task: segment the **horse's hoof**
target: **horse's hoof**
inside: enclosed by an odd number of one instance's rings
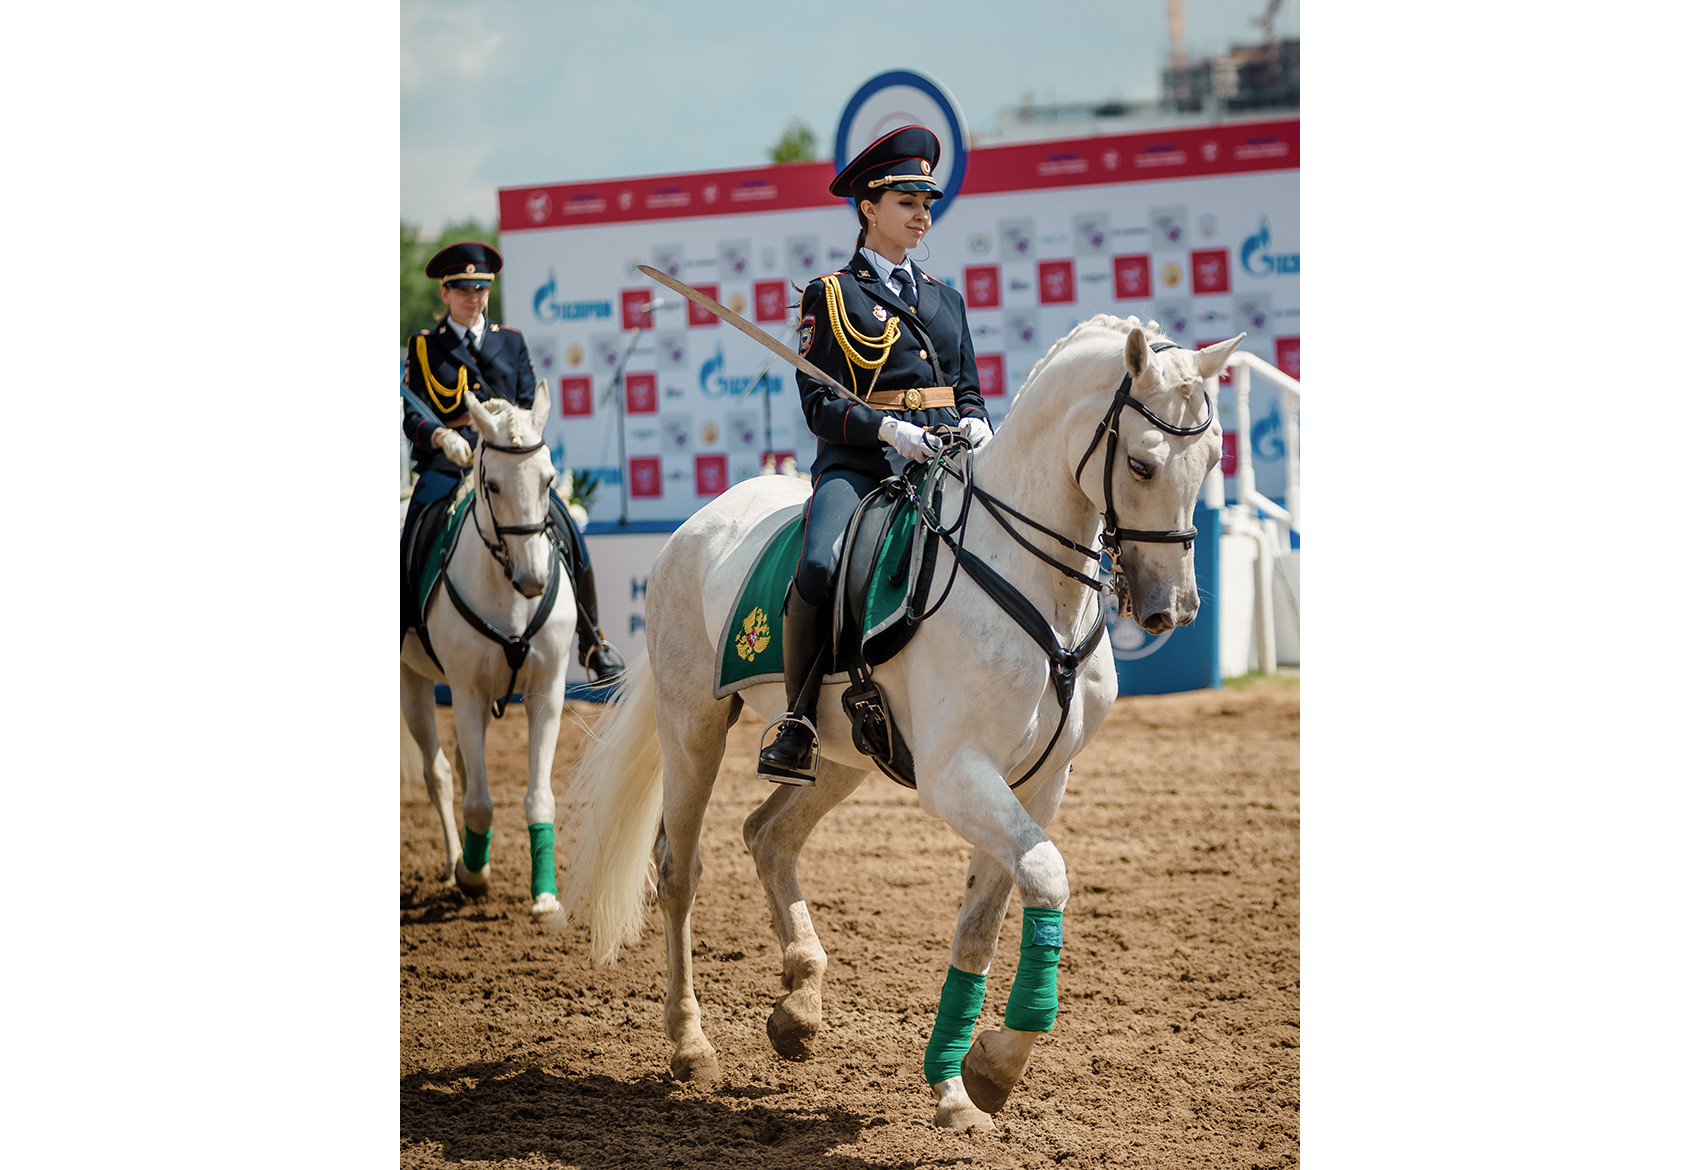
[[[454,879],[458,888],[468,897],[482,897],[489,891],[489,865],[478,871],[472,871],[467,869],[462,859],[456,859]]]
[[[966,1093],[962,1078],[950,1078],[933,1087],[937,1105],[934,1123],[936,1127],[959,1132],[996,1132],[996,1123],[992,1117],[975,1106]]]
[[[974,1106],[988,1114],[995,1114],[1004,1107],[1024,1071],[1025,1059],[1010,1069],[1008,1059],[1001,1060],[996,1053],[1002,1034],[1000,1030],[987,1030],[978,1035],[961,1063],[962,1081],[968,1097]]]
[[[813,1042],[819,1028],[819,1012],[814,1021],[798,1018],[786,1005],[787,996],[777,1001],[766,1025],[770,1043],[778,1055],[787,1060],[801,1061],[813,1058]]]
[[[717,1056],[712,1048],[705,1042],[701,1048],[682,1049],[676,1052],[670,1062],[670,1074],[673,1079],[683,1082],[705,1084],[718,1081],[721,1075]]]
[[[542,927],[548,927],[564,913],[556,896],[548,892],[538,895],[531,907],[530,911],[533,922]]]

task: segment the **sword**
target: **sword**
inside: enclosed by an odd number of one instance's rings
[[[636,266],[640,272],[661,283],[737,329],[798,369],[822,383],[842,397],[857,402],[863,401],[817,366],[728,308],[693,288],[652,267],[640,264]]]

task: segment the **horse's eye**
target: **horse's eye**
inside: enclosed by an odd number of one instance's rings
[[[492,494],[501,494],[498,485],[491,481],[485,480],[485,488]]]
[[[1138,460],[1131,456],[1128,459],[1129,468],[1136,478],[1140,480],[1149,480],[1155,475],[1155,466],[1142,460]]]

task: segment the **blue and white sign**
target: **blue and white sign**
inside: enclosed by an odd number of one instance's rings
[[[834,156],[837,170],[842,170],[853,157],[882,136],[907,125],[920,125],[932,131],[941,143],[941,156],[933,174],[944,193],[932,206],[936,223],[946,213],[962,185],[967,163],[967,140],[963,129],[964,117],[954,98],[940,81],[919,72],[896,70],[876,75],[856,91],[843,112],[837,129]]]

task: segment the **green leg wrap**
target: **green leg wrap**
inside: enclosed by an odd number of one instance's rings
[[[1056,908],[1024,907],[1022,942],[1017,970],[1005,1012],[1005,1026],[1013,1030],[1046,1032],[1052,1029],[1057,1012],[1056,969],[1062,946],[1061,910]]]
[[[534,900],[544,893],[557,894],[557,888],[553,847],[555,835],[553,825],[549,823],[528,824],[532,859],[531,893]]]
[[[961,1074],[960,1064],[970,1047],[973,1029],[983,1001],[986,975],[971,974],[950,966],[941,993],[938,1011],[924,1057],[924,1074],[930,1086]]]
[[[477,833],[467,828],[464,835],[463,863],[467,870],[476,872],[485,868],[489,863],[493,830]]]

